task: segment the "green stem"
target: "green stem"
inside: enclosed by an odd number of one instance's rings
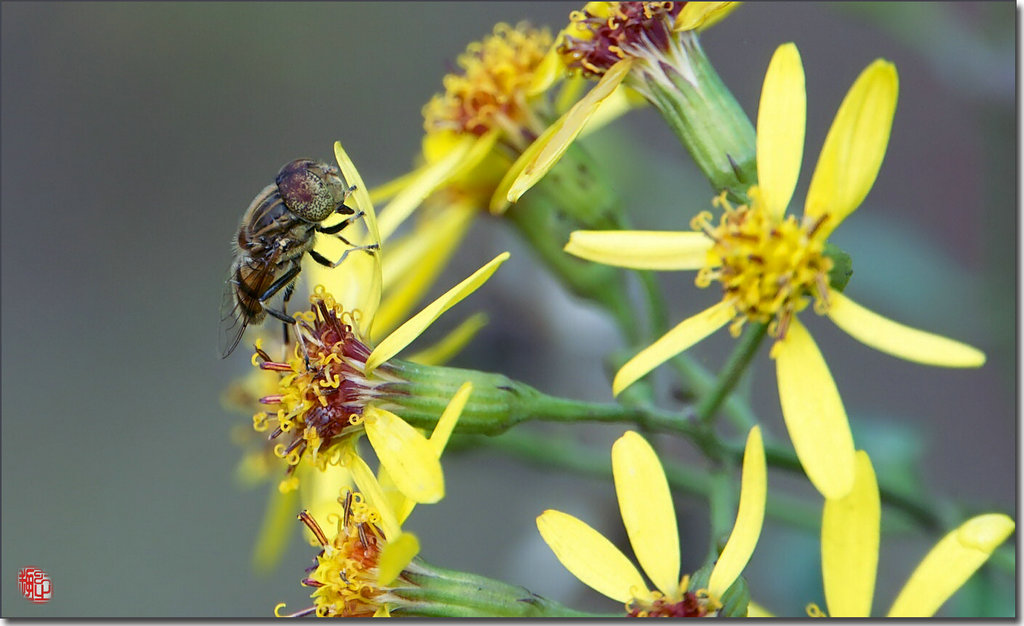
[[[635,273],[640,279],[646,301],[650,336],[651,342],[668,332],[668,320],[667,307],[659,285],[652,272],[639,271]],[[682,379],[685,386],[694,392],[697,397],[708,397],[716,382],[711,373],[699,364],[689,355],[684,352],[673,357],[670,362]],[[723,405],[725,413],[739,432],[746,432],[758,422],[748,404],[734,395],[728,395]]]
[[[713,388],[703,396],[695,410],[696,417],[703,423],[709,425],[713,422],[718,409],[738,382],[760,345],[767,331],[767,324],[760,323],[748,326],[732,352],[717,379]]]
[[[732,468],[727,466],[721,466],[711,473],[711,486],[709,499],[710,533],[711,540],[706,563],[713,563],[717,558],[732,529],[734,517],[734,508],[737,501],[736,492],[732,478]]]

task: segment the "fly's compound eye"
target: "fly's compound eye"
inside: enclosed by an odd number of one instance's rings
[[[336,169],[327,164],[307,159],[301,159],[290,162],[282,167],[276,179],[279,192],[288,210],[306,222],[319,223],[334,213],[345,194],[346,187],[338,174]]]

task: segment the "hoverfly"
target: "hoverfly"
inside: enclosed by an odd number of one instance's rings
[[[316,262],[330,269],[339,266],[352,251],[362,250],[375,255],[379,249],[378,241],[356,246],[338,233],[365,215],[344,204],[356,187],[347,185],[337,167],[309,159],[298,159],[285,164],[279,171],[275,183],[267,186],[254,198],[242,217],[233,247],[235,255],[222,295],[219,348],[223,359],[231,354],[238,344],[246,327],[251,323],[261,323],[268,313],[285,323],[285,339],[287,344],[287,324],[293,324],[295,320],[286,313],[287,304],[292,295],[304,255],[308,254]],[[331,261],[314,249],[315,232],[334,236],[349,246],[337,261]],[[267,301],[283,289],[282,310],[268,306]],[[348,216],[337,224],[325,227],[321,224],[334,214]]]

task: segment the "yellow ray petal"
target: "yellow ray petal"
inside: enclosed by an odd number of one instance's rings
[[[543,93],[549,89],[566,74],[566,68],[557,49],[563,40],[561,33],[555,43],[550,48],[534,70],[530,85],[527,90],[527,96],[535,96]]]
[[[829,615],[833,617],[866,617],[870,615],[876,577],[879,548],[881,507],[878,486],[870,459],[864,451],[856,451],[855,478],[852,490],[844,497],[837,499],[826,499],[823,511],[821,537],[822,572],[824,589]]]
[[[403,532],[396,537],[389,537],[387,542],[381,552],[378,563],[378,578],[377,582],[379,586],[386,586],[395,580],[402,571],[420,551],[420,545],[416,536],[407,532]]]
[[[748,610],[747,617],[756,618],[770,618],[777,617],[761,605],[751,600],[748,604]]]
[[[478,312],[466,319],[447,335],[435,344],[408,356],[410,361],[426,365],[441,365],[449,361],[465,347],[488,322],[488,318],[486,314]]]
[[[461,138],[443,158],[423,169],[418,177],[401,190],[381,211],[379,222],[379,231],[382,238],[386,241],[429,194],[446,182],[459,167],[476,142],[476,136],[467,135]]]
[[[295,518],[297,507],[297,493],[294,489],[283,494],[275,481],[271,488],[262,523],[253,550],[252,558],[253,566],[260,572],[269,572],[279,563],[288,545],[295,523]]]
[[[854,482],[854,445],[844,407],[834,381],[817,346],[802,324],[794,316],[784,339],[774,348],[780,401],[785,422],[796,453],[809,479],[825,498],[840,498],[848,494]]]
[[[757,162],[758,184],[765,207],[780,221],[792,196],[799,175],[803,152],[806,111],[805,79],[799,52],[794,44],[788,43],[777,47],[766,74],[760,100],[757,123]]]
[[[372,617],[378,618],[382,618],[391,617],[390,611],[387,604],[381,604],[374,613]]]
[[[731,534],[714,567],[708,582],[708,590],[714,597],[721,598],[740,575],[751,557],[760,535],[763,523],[766,503],[767,483],[766,463],[763,442],[759,426],[755,426],[749,431],[744,456],[741,483],[740,499],[735,523]]]
[[[431,446],[439,459],[472,390],[472,383],[466,382],[458,390],[449,403],[439,419],[429,440]],[[389,497],[398,523],[402,525],[414,509],[416,502],[404,495],[401,491],[396,489],[392,492],[388,492],[387,487],[395,484],[386,467],[382,466],[378,473],[378,480],[385,492]]]
[[[307,510],[314,519],[325,519],[337,509],[339,497],[343,490],[352,486],[352,477],[348,470],[340,465],[328,464],[322,471],[312,465],[303,464],[298,469],[300,481],[300,498],[303,509]]]
[[[969,520],[939,541],[917,567],[895,601],[889,613],[889,617],[931,617],[954,592],[960,588],[981,565],[985,563],[993,552],[1014,530],[1015,522],[1004,514],[984,514]]]
[[[685,320],[660,338],[656,342],[633,357],[618,371],[613,381],[613,394],[617,395],[623,390],[658,366],[706,337],[732,319],[734,312],[732,306],[723,301]]]
[[[553,125],[557,130],[545,138],[546,132],[538,141],[545,139],[545,143],[533,159],[523,167],[519,176],[511,185],[507,194],[507,201],[514,202],[550,170],[601,105],[619,85],[631,69],[632,64],[630,59],[623,59],[608,69],[602,79],[561,118]]]
[[[612,447],[613,474],[620,512],[635,555],[650,579],[666,596],[674,596],[678,591],[680,576],[680,548],[674,506],[663,468],[650,444],[637,433],[629,431],[617,440]]]
[[[606,596],[623,603],[633,598],[633,592],[644,595],[647,590],[643,578],[627,557],[602,535],[585,523],[570,515],[554,510],[547,510],[537,517],[537,526],[542,537],[562,564],[583,583]]]
[[[839,327],[859,341],[878,350],[900,358],[929,365],[947,367],[980,367],[986,361],[984,353],[972,347],[957,341],[902,325],[875,313],[854,302],[840,292],[829,290],[830,306],[827,314]]]
[[[579,137],[586,137],[633,109],[643,106],[647,102],[634,91],[624,85],[620,85],[600,105],[580,132]]]
[[[460,387],[449,402],[438,421],[430,437],[429,441],[439,459],[440,458],[454,428],[473,390],[473,384],[465,381]]]
[[[584,259],[613,266],[656,270],[678,270],[699,269],[705,265],[708,251],[714,242],[703,233],[695,232],[629,231],[573,231],[564,249],[569,253]]]
[[[436,219],[432,219],[427,227],[418,228],[402,239],[400,246],[389,246],[387,257],[383,258],[385,293],[374,323],[375,330],[380,333],[389,332],[408,317],[409,312],[432,286],[459,245],[475,214],[475,210],[463,205],[452,205],[439,212]]]
[[[873,184],[885,154],[890,133],[898,95],[898,76],[894,65],[879,58],[862,72],[845,97],[827,135],[807,194],[805,215],[815,219],[828,213],[828,218],[821,227],[820,236],[825,237],[859,206]]]
[[[368,191],[372,203],[377,204],[392,197],[419,177],[429,164],[419,167]]]
[[[367,376],[378,366],[395,355],[409,344],[446,311],[484,284],[503,262],[509,258],[509,252],[501,254],[430,304],[380,342],[368,357],[365,368]]]
[[[405,496],[398,488],[388,472],[386,467],[380,466],[377,473],[377,480],[382,492],[386,498],[389,506],[394,513],[395,520],[400,525],[404,524],[405,520],[410,516],[417,503]]]
[[[342,271],[332,271],[333,285],[328,285],[329,291],[349,310],[358,309],[361,313],[362,326],[359,330],[361,335],[369,339],[372,333],[372,321],[380,302],[382,289],[382,279],[380,263],[380,249],[374,254],[359,253],[350,255],[346,260]],[[349,239],[355,243],[380,242],[380,235],[377,224],[375,212],[364,182],[340,142],[336,141],[334,145],[335,156],[345,180],[356,187],[354,193],[355,207],[365,213],[362,221],[367,231],[366,241],[358,242],[354,239]]]
[[[368,504],[381,515],[381,525],[386,537],[396,537],[401,533],[401,529],[387,498],[373,473],[362,458],[351,451],[344,454],[343,464],[351,473],[357,489],[363,496]]]
[[[676,18],[673,29],[675,32],[694,30],[701,31],[717,23],[739,6],[740,2],[687,2]]]
[[[421,503],[435,503],[444,496],[444,482],[440,463],[433,447],[423,435],[395,414],[369,405],[364,411],[364,422],[366,434],[382,466],[386,468],[400,491],[412,500]]]

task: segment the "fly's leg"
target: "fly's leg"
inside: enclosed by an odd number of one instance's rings
[[[366,251],[371,254],[380,248],[378,243],[360,246],[353,246],[347,249],[337,261],[333,262],[314,250],[309,251],[310,256],[319,264],[330,269],[333,269],[339,266],[352,251]]]

